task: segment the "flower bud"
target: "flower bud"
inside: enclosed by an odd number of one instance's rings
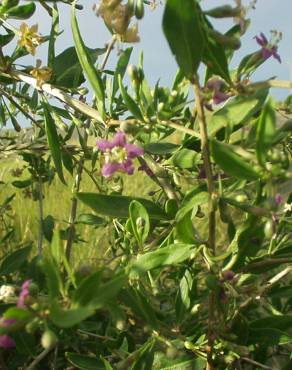
[[[56,344],[58,340],[56,335],[53,331],[48,329],[43,334],[41,338],[41,344],[44,349],[48,349],[53,348]]]
[[[144,4],[143,0],[137,0],[136,6],[135,9],[135,17],[138,19],[142,19],[144,15]]]

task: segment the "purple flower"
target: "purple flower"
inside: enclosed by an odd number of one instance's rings
[[[275,196],[275,202],[278,207],[281,203],[282,203],[283,199],[281,195],[282,194],[277,193]]]
[[[278,49],[277,45],[280,40],[280,36],[278,36],[278,38],[271,42],[269,42],[263,33],[259,33],[261,34],[259,36],[255,36],[256,41],[262,48],[262,56],[264,60],[266,60],[270,58],[272,55],[280,64],[281,62],[281,58],[277,51],[278,51]]]
[[[213,90],[213,94],[212,99],[213,99],[213,103],[217,105],[218,104],[222,103],[227,100],[230,96],[221,90],[223,85],[223,81],[219,79],[215,78],[208,81],[206,86],[209,90]]]
[[[29,291],[29,287],[32,281],[30,278],[23,283],[21,287],[21,291],[18,299],[17,306],[18,307],[25,308],[26,306],[26,304],[25,303],[30,294]]]
[[[97,146],[104,154],[105,159],[105,163],[102,168],[102,175],[105,177],[110,177],[114,172],[118,171],[125,172],[130,175],[132,175],[134,171],[133,159],[144,154],[144,150],[136,145],[127,143],[126,140],[126,135],[121,132],[117,132],[112,141],[102,139],[97,141]]]
[[[0,347],[3,348],[13,348],[16,346],[14,341],[10,336],[6,335],[0,335]],[[2,317],[0,319],[0,327],[8,327],[16,323],[16,320],[14,319],[6,319]]]
[[[233,280],[233,279],[235,275],[235,273],[234,272],[230,270],[227,270],[222,273],[222,277],[224,281],[229,281]]]
[[[16,345],[14,341],[10,336],[6,335],[0,335],[0,347],[3,348],[9,349],[10,348],[14,348]]]

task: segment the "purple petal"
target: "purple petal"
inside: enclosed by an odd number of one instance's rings
[[[1,335],[0,338],[0,347],[5,348],[14,348],[16,345],[14,341],[10,336],[6,335]]]
[[[136,145],[132,144],[126,144],[125,147],[127,151],[127,157],[131,159],[136,157],[141,156],[144,154],[144,150]]]
[[[96,144],[97,144],[97,146],[102,152],[106,152],[108,150],[112,149],[113,147],[112,143],[110,141],[101,139],[102,140],[98,140]]]
[[[29,279],[27,280],[22,284],[21,289],[23,290],[24,289],[28,289],[32,281],[32,279]]]
[[[222,85],[222,81],[218,79],[212,79],[207,82],[207,87],[208,89],[217,91],[220,90],[220,89]]]
[[[283,199],[281,195],[282,194],[277,193],[275,196],[275,201],[277,205],[280,205],[282,203]]]
[[[123,172],[124,170],[127,174],[132,175],[134,172],[134,167],[133,163],[131,159],[129,159],[124,162],[123,162],[122,166]]]
[[[273,47],[275,48],[272,48],[271,53],[276,60],[280,63],[282,62],[281,59],[280,55],[277,53],[277,48]]]
[[[120,132],[116,133],[112,141],[112,146],[115,147],[113,146],[125,147],[126,143],[126,136],[123,132]]]
[[[117,171],[121,169],[121,164],[114,162],[110,163],[107,163],[103,165],[102,170],[102,175],[105,177],[109,177],[115,173]]]
[[[219,91],[217,91],[213,96],[213,103],[215,104],[219,104],[227,100],[229,97],[226,93]]]
[[[16,320],[14,319],[9,318],[7,319],[2,317],[1,319],[0,317],[0,327],[8,327],[16,323]]]
[[[264,60],[266,60],[272,56],[272,52],[268,49],[267,48],[263,48],[262,51],[262,55]]]
[[[255,36],[256,41],[259,45],[263,47],[267,45],[268,44],[268,40],[267,39],[263,33],[260,33],[260,36]]]

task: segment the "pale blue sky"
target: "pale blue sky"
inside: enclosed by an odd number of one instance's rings
[[[249,14],[252,22],[249,30],[242,40],[243,47],[235,54],[234,65],[246,54],[257,50],[258,46],[253,37],[263,31],[269,38],[269,32],[274,29],[283,32],[283,38],[279,47],[279,52],[282,58],[282,64],[271,58],[262,66],[255,77],[261,79],[276,76],[280,79],[291,79],[292,49],[291,45],[292,29],[291,24],[292,0],[258,0],[256,10],[252,10]],[[144,18],[139,24],[141,42],[133,45],[135,50],[132,59],[133,63],[137,62],[139,51],[144,49],[145,73],[147,78],[153,86],[160,77],[162,84],[170,85],[177,68],[175,61],[171,54],[162,32],[161,25],[163,6],[159,4],[155,11],[147,10]],[[110,39],[110,35],[103,23],[102,18],[97,18],[92,9],[93,4],[98,4],[99,1],[89,0],[79,1],[84,5],[85,11],[77,12],[81,33],[89,47],[102,47]],[[60,27],[65,31],[59,38],[57,47],[58,53],[73,44],[70,26],[70,6],[60,5]],[[39,9],[29,21],[30,25],[38,22],[40,31],[43,35],[48,34],[50,25],[48,16],[38,4]],[[202,0],[201,4],[204,9],[208,9],[220,5],[235,3],[231,0]],[[216,26],[221,30],[226,30],[232,25],[234,21],[225,19],[216,21]],[[38,49],[38,57],[46,61],[46,44]],[[288,95],[291,91],[275,91],[275,95],[280,98]],[[111,57],[109,66],[114,66],[116,61],[116,50]]]

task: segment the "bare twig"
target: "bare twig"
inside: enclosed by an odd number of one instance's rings
[[[116,40],[117,40],[115,35],[114,34],[111,40],[107,46],[107,48],[104,58],[100,67],[100,71],[103,71],[108,60],[110,54],[113,49],[116,42]]]
[[[264,365],[258,362],[253,360],[246,357],[241,357],[240,359],[255,366],[259,367],[266,370],[274,370],[271,367]]]
[[[46,349],[39,354],[26,369],[27,370],[34,370],[35,368],[39,363],[41,361],[51,352],[54,347],[52,347],[47,349]]]

